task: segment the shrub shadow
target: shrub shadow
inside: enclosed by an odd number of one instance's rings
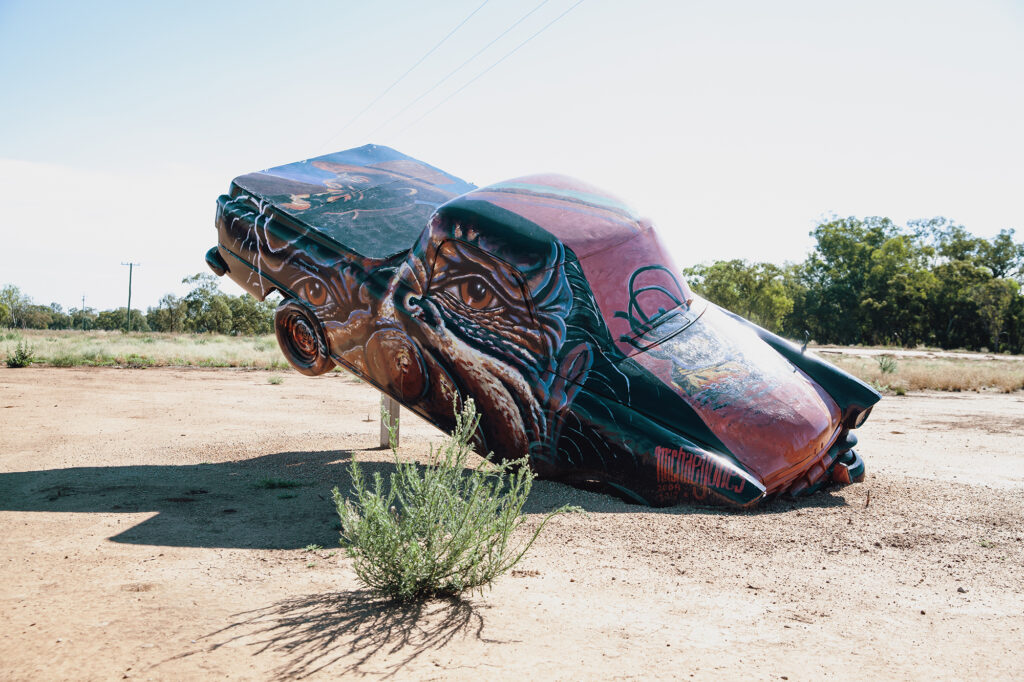
[[[392,677],[423,653],[440,649],[457,636],[466,635],[488,642],[482,635],[484,622],[476,607],[461,597],[411,602],[394,602],[364,590],[357,591],[307,595],[283,600],[270,606],[233,615],[233,624],[200,638],[210,644],[202,651],[181,656],[209,653],[222,647],[241,644],[252,648],[255,656],[270,652],[281,654],[288,660],[275,671],[277,676],[303,678],[331,668],[330,674],[384,672],[386,677]]]

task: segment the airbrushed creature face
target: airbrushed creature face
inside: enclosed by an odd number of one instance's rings
[[[558,248],[530,254],[518,249],[515,266],[501,256],[514,250],[500,234],[487,234],[471,225],[436,215],[429,229],[400,268],[378,316],[378,324],[388,319],[394,327],[381,330],[368,346],[367,358],[373,366],[409,343],[414,344],[416,361],[407,363],[406,370],[389,374],[389,388],[398,388],[408,403],[417,402],[437,419],[448,420],[455,397],[475,399],[484,417],[482,447],[506,454],[526,455],[552,443],[551,410],[562,411],[568,403],[556,371],[565,337],[565,317],[573,301],[563,270],[564,252]],[[386,345],[388,353],[376,353],[377,345]],[[371,373],[383,374],[384,367],[371,368]]]
[[[478,349],[503,359],[525,371],[535,369],[541,358],[552,350],[539,329],[521,277],[507,264],[470,243],[445,238],[434,251],[432,274],[426,297],[437,306],[447,328]]]

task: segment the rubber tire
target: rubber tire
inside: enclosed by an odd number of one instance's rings
[[[292,299],[286,299],[277,306],[274,318],[277,341],[286,359],[297,371],[308,376],[316,376],[331,371],[335,365],[328,354],[321,324],[307,307]]]

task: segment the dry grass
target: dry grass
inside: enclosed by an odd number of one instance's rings
[[[885,392],[903,393],[907,391],[928,390],[951,391],[973,391],[994,390],[1006,393],[1024,389],[1024,357],[1018,356],[1002,359],[969,359],[961,357],[895,357],[896,365],[894,372],[884,374],[877,358],[829,353],[821,355],[827,360]]]
[[[253,337],[198,334],[130,333],[111,331],[83,331],[12,330],[0,333],[0,350],[24,340],[33,348],[37,363],[61,367],[86,366],[133,366],[138,367],[161,366],[240,367],[278,370],[290,368],[280,352],[274,335]]]
[[[231,367],[280,370],[289,369],[272,335],[253,337],[198,334],[132,333],[97,331],[0,330],[0,357],[23,340],[33,349],[35,363],[61,367],[84,366],[127,366],[132,367],[165,366]],[[1024,356],[996,356],[981,354],[959,353],[944,357],[937,351],[907,356],[895,350],[890,353],[864,348],[842,349],[827,347],[814,349],[825,359],[886,392],[895,393],[920,390],[971,391],[993,390],[1011,392],[1024,389]],[[895,369],[891,372],[882,372],[887,363],[878,361],[882,356],[895,359]],[[872,356],[855,355],[874,352]]]

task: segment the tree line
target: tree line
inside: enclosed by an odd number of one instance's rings
[[[989,240],[975,236],[962,226],[944,218],[913,221],[902,227],[882,217],[846,217],[823,222],[811,232],[816,246],[803,262],[782,264],[729,260],[687,268],[684,272],[696,292],[780,335],[796,339],[808,337],[820,343],[913,346],[918,345],[1018,353],[1024,352],[1024,244],[1015,241],[1015,231],[1008,228]]]
[[[811,338],[819,343],[914,346],[924,344],[938,347],[1024,353],[1024,244],[1016,242],[1014,229],[1004,230],[989,240],[972,235],[965,227],[943,218],[913,221],[902,227],[884,217],[845,217],[822,222],[811,233],[816,245],[803,262],[780,265],[739,260],[717,261],[684,269],[684,275],[698,293],[778,334],[795,339]],[[131,330],[239,334],[271,334],[275,301],[260,302],[248,294],[233,296],[220,292],[214,275],[202,272],[182,280],[192,288],[183,298],[168,294],[145,312],[132,309]],[[38,305],[10,284],[0,291],[0,326],[59,329],[126,329],[127,308],[97,312],[89,308],[64,311],[59,304]]]
[[[182,297],[166,293],[156,306],[149,307],[145,312],[132,308],[130,322],[132,331],[181,332],[203,333],[208,332],[239,335],[255,335],[272,333],[276,300],[259,301],[250,295],[233,296],[219,291],[218,278],[208,273],[200,273],[182,280],[191,286],[189,293]],[[65,310],[57,303],[46,305],[36,304],[15,285],[6,285],[0,291],[0,326],[39,329],[126,330],[128,323],[128,307],[100,311],[87,307]]]

